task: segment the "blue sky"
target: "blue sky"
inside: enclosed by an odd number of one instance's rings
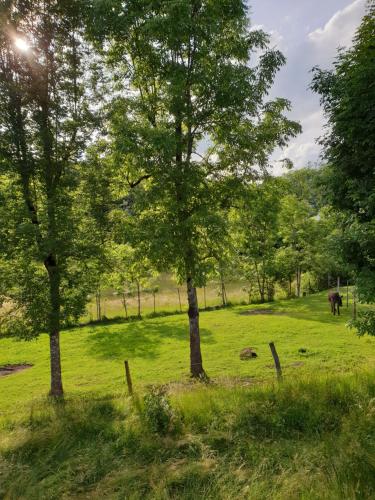
[[[308,89],[311,79],[311,67],[318,65],[324,68],[330,67],[339,46],[346,47],[350,45],[353,35],[365,12],[366,0],[249,0],[251,24],[260,27],[271,34],[271,44],[282,50],[288,61],[277,76],[271,95],[289,98],[292,103],[291,117],[302,123],[303,133],[291,142],[285,151],[277,151],[272,158],[275,174],[281,173],[279,159],[289,157],[297,169],[306,166],[308,162],[314,163],[319,160],[320,148],[315,141],[323,132],[324,120],[319,103],[319,98]]]

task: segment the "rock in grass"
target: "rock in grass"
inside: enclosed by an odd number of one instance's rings
[[[257,353],[250,347],[243,349],[240,354],[240,359],[242,360],[246,360],[250,359],[255,358],[257,357]]]

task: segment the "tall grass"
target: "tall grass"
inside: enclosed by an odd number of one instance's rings
[[[73,398],[62,404],[40,403],[18,424],[4,423],[1,435],[0,498],[66,498],[239,499],[307,499],[314,498],[361,499],[375,498],[375,373],[370,372],[352,376],[306,378],[299,382],[233,388],[211,385],[170,393],[168,403],[181,424],[159,434],[154,427],[147,425],[147,407],[141,398]]]

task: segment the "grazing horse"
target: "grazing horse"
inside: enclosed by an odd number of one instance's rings
[[[338,292],[330,292],[328,295],[328,301],[330,302],[331,306],[331,311],[333,315],[336,315],[336,305],[337,307],[337,314],[340,315],[340,306],[342,306],[342,298]]]

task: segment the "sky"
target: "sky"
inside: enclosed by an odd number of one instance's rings
[[[319,102],[319,97],[308,88],[312,77],[311,70],[315,65],[325,69],[331,68],[338,47],[348,47],[365,11],[366,0],[250,0],[250,16],[252,26],[261,28],[271,35],[271,45],[281,50],[287,59],[286,65],[282,68],[276,77],[271,96],[285,97],[292,102],[292,110],[289,116],[302,124],[303,132],[296,138],[291,140],[285,151],[276,151],[272,158],[275,175],[280,174],[282,170],[280,159],[287,157],[293,161],[295,169],[319,162],[321,149],[315,140],[324,133],[323,127],[325,122]]]

